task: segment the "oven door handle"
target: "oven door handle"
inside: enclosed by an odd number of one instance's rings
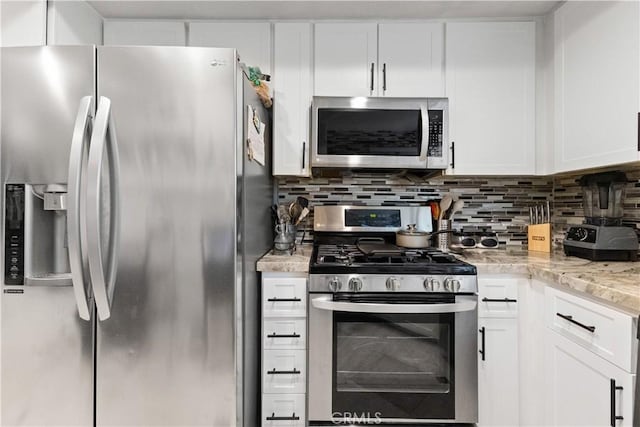
[[[340,302],[333,301],[331,296],[314,297],[311,302],[313,307],[321,310],[347,312],[370,313],[393,313],[397,314],[410,313],[453,313],[471,311],[476,309],[477,305],[476,301],[467,300],[454,303],[414,304],[400,304],[366,303]]]

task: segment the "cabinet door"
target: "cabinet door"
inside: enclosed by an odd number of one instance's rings
[[[447,172],[460,175],[477,174],[535,174],[535,22],[499,22],[495,23],[447,23],[446,64],[446,93],[449,99],[450,139],[455,142],[455,168]]]
[[[273,81],[274,103],[273,150],[273,175],[286,175],[309,176],[310,172],[309,161],[309,125],[311,98],[311,24],[301,23],[277,23],[274,30],[274,72]]]
[[[444,97],[443,49],[444,51],[444,25],[440,23],[384,23],[379,25],[379,29],[378,94],[382,96],[399,97]]]
[[[555,332],[547,329],[547,342],[549,377],[547,393],[549,416],[546,424],[556,426],[611,426],[621,427],[632,425],[633,403],[633,389],[635,377]],[[618,419],[611,425],[612,416],[619,416],[623,419]],[[615,386],[622,389],[614,389],[611,380],[615,380]],[[616,403],[612,409],[613,399]]]
[[[319,96],[369,96],[377,94],[377,70],[376,66],[377,54],[377,23],[317,23],[315,27],[314,95]]]
[[[185,32],[185,23],[177,21],[157,21],[105,20],[103,29],[104,33],[103,37],[104,45],[134,45],[143,46],[147,45],[166,46],[185,46],[186,37]]]
[[[498,319],[480,318],[478,322],[480,331],[480,337],[478,347],[484,354],[484,361],[482,354],[479,354],[478,385],[479,407],[479,426],[514,426],[519,425],[519,394],[518,377],[519,373],[518,358],[518,327],[516,319]],[[484,333],[484,347],[482,338]]]
[[[581,169],[637,161],[640,142],[638,134],[640,77],[640,2],[613,1],[609,2],[568,2],[555,12],[555,59],[556,105],[555,166],[556,172]]]
[[[236,48],[240,57],[240,61],[249,66],[259,66],[264,74],[271,74],[271,28],[269,23],[216,22],[190,22],[189,27],[189,46]]]

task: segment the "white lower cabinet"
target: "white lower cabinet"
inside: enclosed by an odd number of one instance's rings
[[[261,348],[262,402],[261,426],[274,427],[301,427],[306,425],[307,340],[307,309],[306,305],[307,283],[307,274],[291,273],[274,273],[264,272],[262,276],[262,344]]]
[[[480,354],[478,372],[479,426],[515,426],[519,424],[519,397],[518,332],[517,319],[480,318],[478,323],[480,332],[479,349],[484,353]]]
[[[262,404],[262,410],[263,418],[262,425],[269,427],[300,427],[305,426],[305,394],[275,394],[271,395],[263,395]]]
[[[548,417],[545,424],[551,426],[609,426],[620,427],[632,425],[633,402],[635,375],[628,373],[581,346],[548,328],[547,345],[548,385],[546,395],[547,399]]]
[[[519,277],[482,276],[478,278],[479,298],[478,384],[479,426],[516,426],[519,422],[519,372],[518,349],[518,288],[528,279]]]

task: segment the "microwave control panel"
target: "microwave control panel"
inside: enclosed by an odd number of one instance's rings
[[[24,285],[24,242],[25,220],[25,186],[21,184],[7,184],[5,194],[5,246],[4,281],[6,285]]]
[[[428,110],[429,124],[429,137],[427,155],[429,157],[443,157],[443,110]]]

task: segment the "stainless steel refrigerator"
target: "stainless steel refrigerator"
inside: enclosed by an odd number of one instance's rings
[[[1,53],[1,106],[0,140],[3,236],[1,314],[1,425],[128,426],[214,426],[257,425],[259,329],[257,260],[271,245],[269,207],[272,202],[269,151],[269,117],[243,73],[234,49],[166,47],[70,47],[2,48]],[[254,122],[266,123],[264,166],[247,156],[247,133]]]

